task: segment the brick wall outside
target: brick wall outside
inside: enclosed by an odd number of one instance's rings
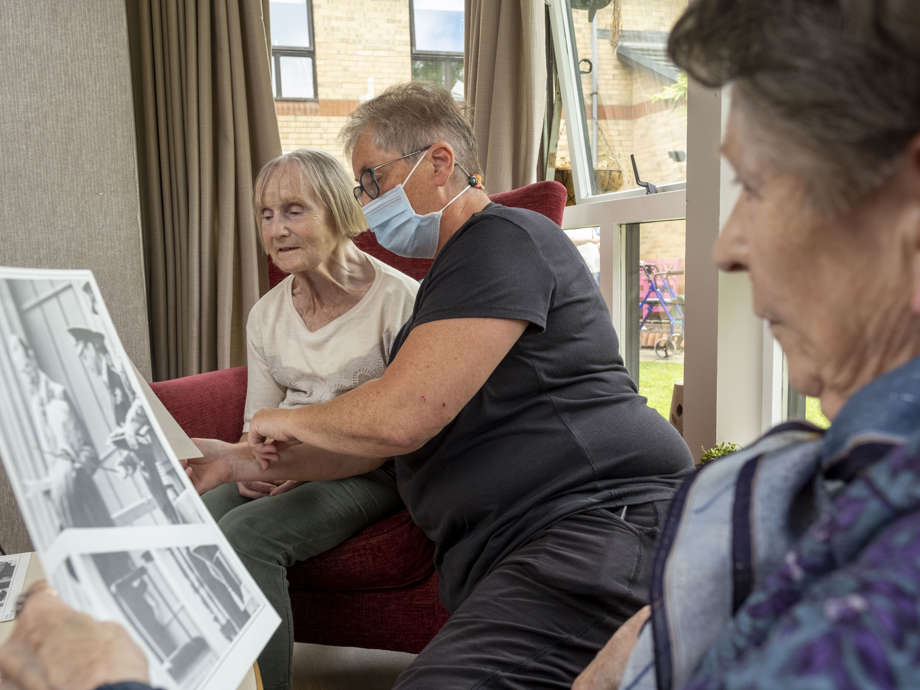
[[[347,117],[362,99],[379,93],[388,86],[411,79],[409,0],[313,0],[317,102],[275,101],[283,151],[304,147],[319,148],[334,153],[349,171],[351,162],[345,158],[338,134]],[[617,29],[668,31],[688,0],[619,0],[620,25],[613,24],[615,2],[597,13],[599,28],[610,30],[610,38],[598,39],[599,117],[598,168],[622,169],[624,189],[635,186],[628,154],[635,153],[642,178],[657,184],[686,179],[686,164],[671,161],[667,151],[686,151],[686,106],[652,99],[668,84],[648,71],[624,64],[616,55]],[[668,260],[684,256],[683,221],[644,225],[640,247],[643,260]],[[591,57],[590,28],[586,11],[574,11],[574,28],[580,57]],[[566,131],[562,124],[556,165],[569,164]],[[589,119],[591,78],[586,74],[581,80]]]
[[[359,103],[361,99],[378,94],[390,85],[407,81],[411,78],[409,9],[407,0],[362,0],[351,2],[336,0],[313,0],[317,102],[275,101],[283,152],[305,147],[325,150],[336,156],[350,170],[350,161],[346,160],[338,135],[348,115]]]

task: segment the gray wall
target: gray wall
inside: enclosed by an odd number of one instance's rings
[[[137,183],[134,123],[124,0],[0,0],[0,265],[92,269],[127,352],[143,375],[150,377],[150,360]],[[0,544],[10,552],[27,547],[4,476],[0,481]]]

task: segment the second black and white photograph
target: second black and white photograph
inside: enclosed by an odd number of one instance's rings
[[[218,662],[230,652],[263,603],[261,597],[247,586],[216,545],[205,544],[196,546],[86,554],[70,558],[58,569],[53,580],[55,585],[67,590],[90,591],[105,599],[92,607],[96,610],[111,610],[133,632],[136,640],[147,649],[149,659],[157,661],[160,667],[151,670],[160,685],[192,689],[215,684],[214,674],[219,667]]]

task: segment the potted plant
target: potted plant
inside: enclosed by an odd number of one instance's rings
[[[741,447],[737,444],[732,442],[721,442],[708,449],[704,449],[697,466],[706,464],[712,461],[730,454],[736,451]]]

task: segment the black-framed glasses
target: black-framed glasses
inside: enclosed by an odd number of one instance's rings
[[[396,162],[423,152],[430,148],[431,144],[424,147],[399,157],[362,170],[358,182],[360,183],[353,188],[353,193],[356,200],[360,203],[362,198],[362,194],[373,200],[377,198],[380,194],[380,186],[375,174],[375,171]]]

